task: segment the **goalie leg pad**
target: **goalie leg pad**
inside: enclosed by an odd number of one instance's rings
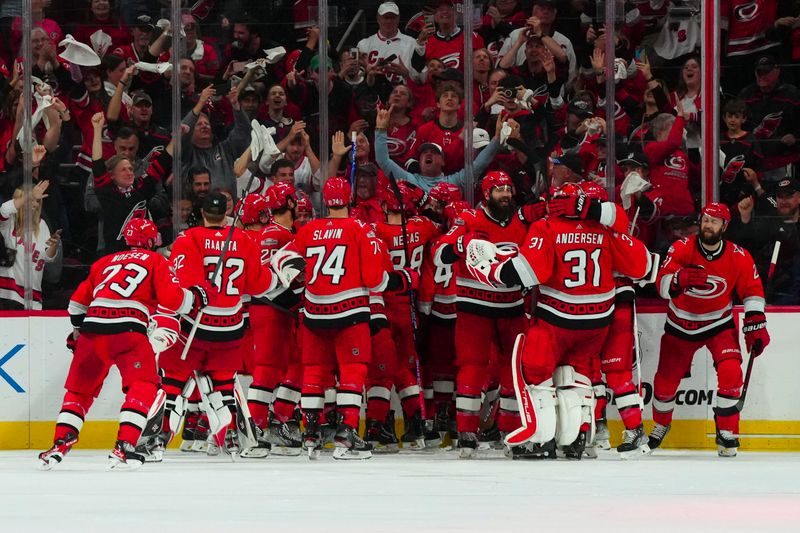
[[[213,390],[211,378],[207,375],[196,373],[195,378],[199,389],[201,393],[201,404],[208,417],[210,431],[213,436],[215,441],[220,448],[224,447],[226,431],[232,420],[232,415],[229,407],[226,402],[222,392]]]
[[[556,368],[553,377],[553,382],[556,388],[556,393],[558,409],[558,428],[556,434],[557,444],[561,446],[569,446],[577,439],[583,425],[588,425],[590,430],[587,434],[587,442],[592,442],[594,430],[594,395],[590,378],[576,372],[572,366],[564,365]]]

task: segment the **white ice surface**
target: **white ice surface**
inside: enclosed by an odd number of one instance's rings
[[[0,531],[7,533],[35,531],[82,532],[170,532],[347,531],[437,532],[600,531],[766,531],[800,531],[800,453],[741,453],[737,458],[723,459],[710,452],[659,451],[653,456],[622,462],[609,451],[598,460],[529,462],[512,461],[496,456],[467,461],[458,459],[450,452],[422,455],[377,456],[365,461],[335,461],[327,454],[314,463],[306,458],[277,457],[233,463],[226,457],[191,456],[170,451],[162,464],[147,464],[135,472],[106,472],[103,451],[73,451],[57,471],[37,471],[34,451],[0,452]]]

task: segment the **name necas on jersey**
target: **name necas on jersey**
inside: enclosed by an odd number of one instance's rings
[[[454,271],[456,278],[457,310],[473,313],[484,316],[497,317],[519,316],[524,313],[524,303],[521,285],[490,287],[480,281],[469,272],[463,259],[454,262]],[[493,243],[499,248],[508,251],[517,251],[526,240],[527,228],[516,214],[505,221],[498,221],[489,216],[485,210],[464,211],[456,220],[452,228],[441,240],[434,259],[437,266],[447,266],[440,258],[445,245],[456,245],[457,239],[471,232],[480,232],[486,235],[485,239]]]
[[[166,314],[185,313],[191,308],[192,297],[181,285],[171,271],[168,261],[159,254],[148,250],[138,249],[104,256],[92,265],[88,278],[79,285],[70,300],[68,310],[73,326],[80,327],[82,331],[107,334],[130,332],[146,334],[150,315],[155,310]]]
[[[353,218],[324,218],[310,221],[299,230],[293,242],[286,248],[306,258],[305,275],[306,282],[304,312],[304,324],[310,328],[340,328],[363,322],[368,322],[370,318],[369,290],[382,291],[388,281],[384,251],[381,244],[370,227]]]
[[[439,234],[439,230],[433,222],[426,218],[417,216],[407,220],[406,229],[408,258],[406,258],[406,247],[404,243],[402,225],[390,224],[384,222],[375,224],[375,235],[383,242],[390,257],[394,270],[401,270],[409,266],[419,272],[423,263],[426,245]],[[386,300],[408,299],[407,293],[392,293],[385,295]]]
[[[242,309],[242,296],[247,295],[260,296],[276,287],[277,281],[269,268],[262,266],[260,250],[254,241],[241,229],[235,228],[222,266],[217,277],[213,279],[230,228],[219,227],[195,227],[182,232],[175,240],[171,254],[172,269],[183,287],[187,287],[209,281],[217,290],[210,295],[209,304],[204,310],[196,335],[198,339],[217,341],[236,340],[244,335],[244,319]],[[194,322],[194,317],[188,316],[181,328],[188,332]]]
[[[535,315],[549,323],[568,329],[591,329],[605,326],[611,323],[615,303],[616,285],[615,276],[627,276],[635,279],[642,278],[654,267],[651,262],[651,256],[642,242],[625,234],[616,232],[594,221],[578,221],[561,218],[539,220],[531,226],[521,253],[529,263],[539,284],[539,296],[536,306]]]
[[[710,252],[702,247],[696,235],[674,242],[658,274],[656,282],[661,296],[669,301],[665,330],[678,337],[690,340],[700,340],[708,338],[722,330],[734,327],[732,308],[734,292],[743,300],[745,312],[753,311],[764,312],[765,304],[762,283],[752,257],[745,249],[733,243],[723,240],[720,249],[715,252]],[[690,265],[702,266],[708,276],[708,282],[706,287],[686,289],[671,295],[670,290],[674,277],[681,268]]]

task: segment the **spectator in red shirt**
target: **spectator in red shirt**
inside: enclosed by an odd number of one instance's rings
[[[112,40],[111,49],[125,45],[128,38],[128,34],[127,30],[123,28],[118,17],[112,10],[110,0],[90,0],[89,5],[89,9],[85,21],[77,26],[74,31],[74,36],[76,40],[91,45],[91,37],[96,31],[101,31],[108,35]]]

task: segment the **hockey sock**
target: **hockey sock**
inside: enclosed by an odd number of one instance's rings
[[[609,372],[606,376],[608,386],[613,392],[614,403],[626,429],[636,429],[642,422],[642,413],[641,398],[635,386],[632,381],[630,372]]]
[[[391,389],[386,386],[376,384],[369,387],[367,391],[367,397],[366,418],[377,420],[384,423],[389,413],[391,402]]]
[[[402,408],[404,415],[404,419],[408,420],[420,412],[420,388],[415,384],[409,385],[398,390],[398,396],[400,399]]]
[[[739,420],[740,416],[737,405],[741,392],[743,381],[741,362],[737,359],[725,359],[717,363],[718,386],[714,411],[717,428],[721,430],[728,430],[738,435],[739,429]]]
[[[68,433],[73,433],[77,436],[82,428],[86,414],[93,403],[94,397],[89,394],[84,394],[67,391],[62,402],[62,407],[57,419],[53,440],[56,441],[65,438]]]
[[[275,419],[283,423],[292,418],[295,409],[300,402],[301,396],[301,392],[302,386],[298,383],[284,381],[276,390],[274,395],[273,408]]]
[[[279,382],[282,373],[280,367],[261,365],[257,365],[253,371],[253,380],[248,390],[247,395],[248,405],[252,418],[256,425],[262,428],[266,427],[268,419],[270,406],[274,400],[274,392]]]
[[[303,411],[305,425],[308,427],[309,415],[315,415],[311,417],[318,421],[321,417],[325,406],[326,390],[328,381],[333,373],[333,369],[329,366],[315,365],[310,364],[305,366],[303,376],[303,383],[300,403]]]
[[[433,388],[430,384],[424,386],[423,391],[424,398],[425,404],[425,409],[427,420],[432,420],[434,417],[436,410],[435,411],[434,394]]]
[[[658,424],[666,426],[670,425],[672,419],[675,402],[676,393],[680,383],[680,379],[673,379],[664,377],[657,372],[654,379],[653,408],[653,420]]]
[[[595,420],[606,419],[606,408],[608,401],[606,388],[606,384],[600,380],[593,383],[594,393],[596,401],[594,415]]]
[[[127,442],[135,446],[147,421],[147,415],[149,410],[155,399],[158,388],[154,383],[139,381],[133,383],[129,388],[126,394],[125,400],[120,411],[120,423],[117,440]]]
[[[433,390],[434,396],[433,401],[435,408],[432,412],[438,412],[440,405],[445,404],[449,405],[451,407],[450,412],[453,412],[455,385],[453,378],[435,378],[433,382]]]
[[[456,405],[457,431],[462,432],[478,432],[479,416],[482,400],[482,389],[486,379],[487,366],[473,365],[465,365],[458,369],[456,381],[457,385]]]
[[[338,413],[342,418],[342,422],[353,428],[358,429],[360,412],[362,399],[361,395],[368,371],[368,365],[363,363],[348,363],[340,365],[340,383],[337,390],[336,403]]]
[[[518,404],[514,390],[510,387],[501,387],[500,392],[499,405],[497,421],[499,431],[506,433],[513,431],[522,425],[519,413]]]

